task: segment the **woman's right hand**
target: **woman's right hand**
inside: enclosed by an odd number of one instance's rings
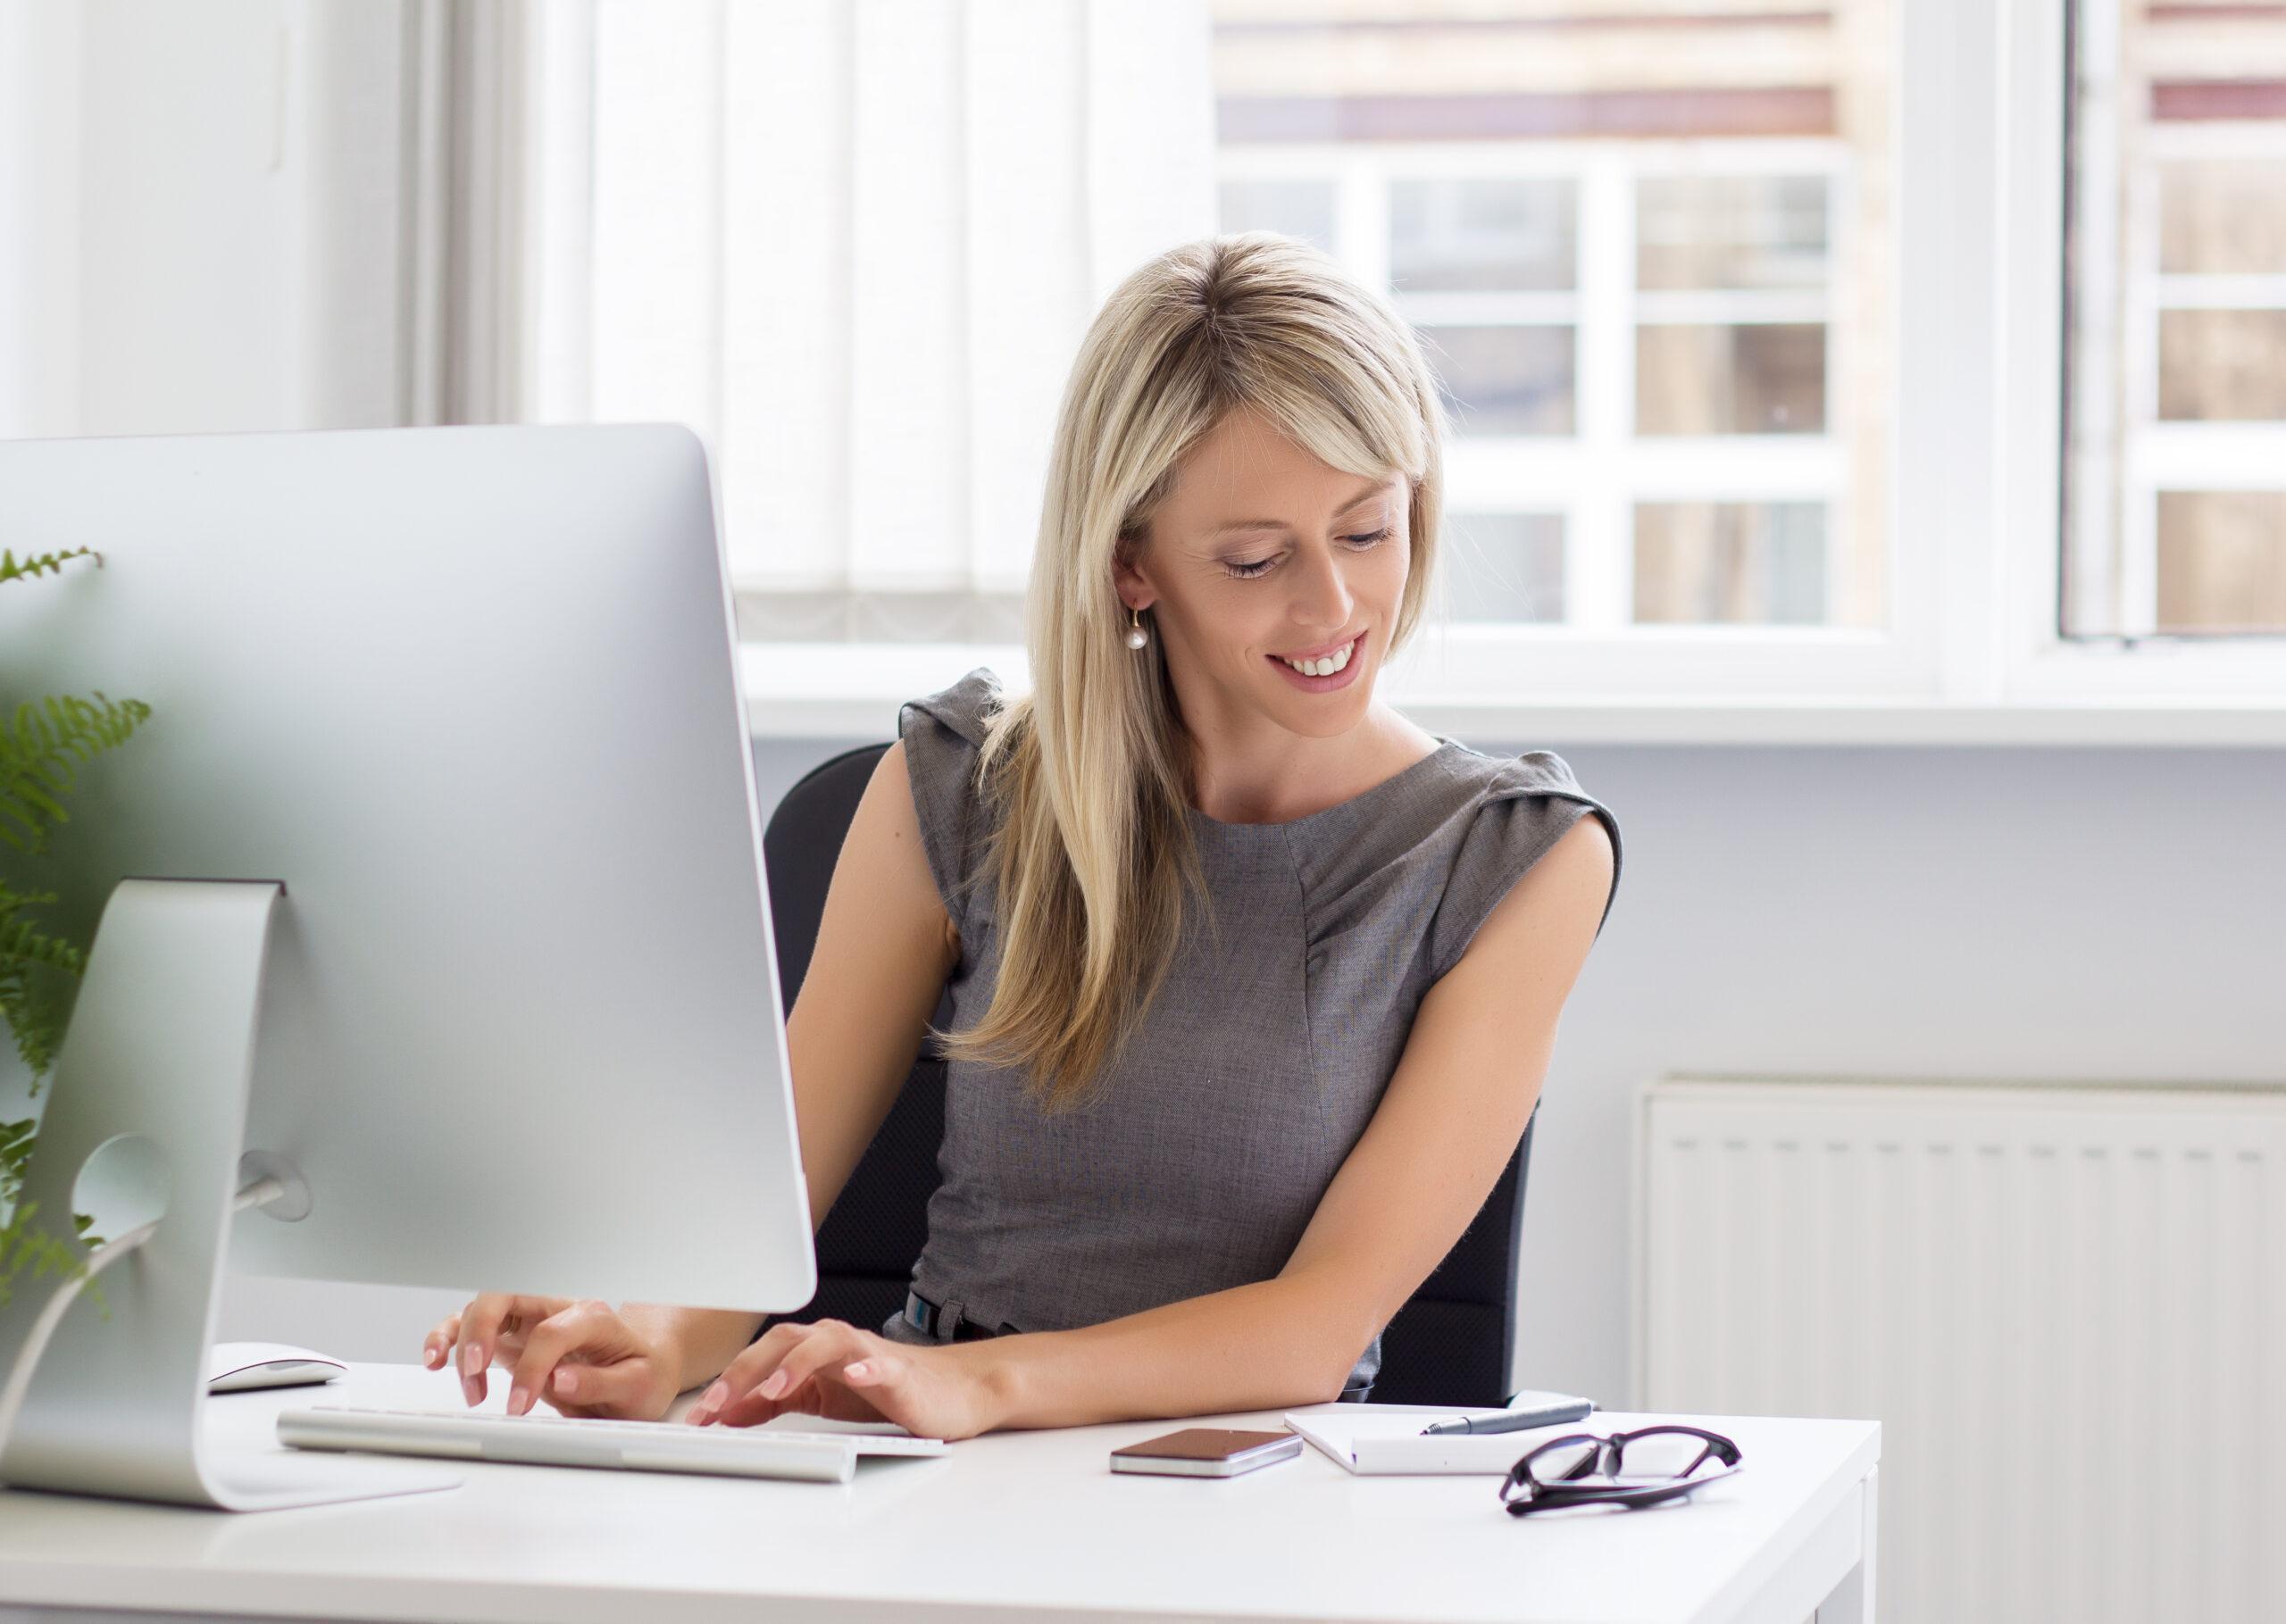
[[[596,1300],[483,1293],[435,1327],[424,1344],[424,1362],[431,1370],[457,1370],[466,1403],[474,1406],[487,1396],[488,1366],[496,1362],[511,1370],[508,1413],[522,1414],[543,1398],[563,1415],[654,1420],[663,1417],[678,1393],[679,1358],[650,1328],[639,1328],[607,1303]]]

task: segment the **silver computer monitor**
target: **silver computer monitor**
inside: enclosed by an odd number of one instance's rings
[[[730,594],[703,445],[678,425],[460,428],[0,443],[0,540],[19,556],[95,548],[56,575],[0,584],[0,703],[98,692],[152,707],[129,741],[85,763],[41,871],[62,896],[44,916],[96,946],[47,1112],[97,1112],[83,1134],[140,1131],[101,1114],[137,1087],[93,1028],[108,1020],[133,1042],[238,998],[227,980],[175,997],[114,985],[91,1019],[106,903],[150,895],[121,880],[274,882],[262,943],[244,1120],[228,1137],[294,1186],[294,1198],[228,1221],[229,1266],[255,1273],[396,1285],[457,1286],[782,1312],[805,1303],[815,1286],[813,1232],[800,1168]],[[0,1477],[31,1482],[117,1393],[54,1353],[43,1363]],[[213,1151],[172,1149],[173,1204],[151,1245],[102,1280],[114,1304],[137,1303],[138,1273],[196,1266],[158,1245],[205,1225]],[[103,1364],[121,1332],[79,1303],[65,1327]],[[233,955],[231,929],[179,909],[160,926],[210,933],[217,963]],[[202,1385],[203,1345],[154,1378],[171,1391]],[[121,923],[117,954],[175,950]]]

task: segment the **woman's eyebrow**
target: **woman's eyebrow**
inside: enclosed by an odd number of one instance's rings
[[[1235,531],[1247,529],[1284,529],[1289,528],[1284,521],[1267,519],[1252,519],[1229,521],[1215,527],[1209,534],[1218,537]],[[1347,513],[1366,502],[1385,493],[1387,481],[1370,484],[1337,512],[1337,516]]]

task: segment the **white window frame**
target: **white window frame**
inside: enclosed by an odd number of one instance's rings
[[[2065,7],[2074,0],[2007,0],[1998,89],[2011,110],[2003,164],[2007,190],[1994,246],[2012,322],[1998,399],[2007,471],[1999,493],[2000,529],[1991,554],[2003,578],[1992,597],[2003,612],[1990,645],[1961,648],[1953,659],[1954,690],[1965,699],[1984,695],[2022,705],[2107,705],[2160,711],[2183,706],[2205,718],[2185,734],[2186,742],[2286,739],[2286,638],[2065,637],[2057,614],[2067,545],[2060,506],[2065,266],[2062,228],[2066,186],[2065,129],[2068,83],[2065,55]],[[2123,468],[2110,471],[2114,501],[2128,530],[2121,547],[2122,567],[2148,574],[2153,537],[2135,515],[2150,512],[2157,487],[2193,437],[2170,432],[2207,425],[2136,424],[2135,389],[2148,393],[2149,416],[2156,418],[2156,376],[2132,356],[2154,345],[2162,279],[2125,270],[2126,320],[2118,339],[2132,376]],[[2090,7],[2115,5],[2119,0],[2080,0]],[[2148,607],[2148,592],[2130,598]]]

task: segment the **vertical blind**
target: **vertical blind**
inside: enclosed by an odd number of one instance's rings
[[[731,568],[741,592],[1020,593],[1029,570],[1055,412],[1079,339],[1108,291],[1151,254],[1214,230],[1214,106],[1206,0],[594,0],[529,12],[535,83],[528,288],[535,349],[530,415],[550,421],[681,420],[705,434],[715,456]]]

